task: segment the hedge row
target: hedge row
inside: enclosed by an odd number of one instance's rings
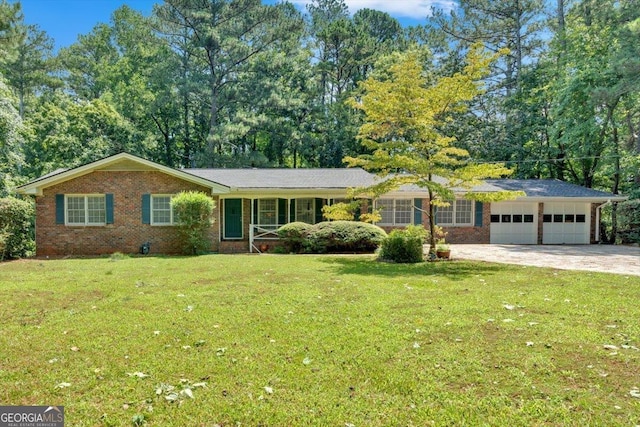
[[[312,225],[300,222],[295,222],[279,227],[278,236],[283,242],[286,251],[296,253],[337,253],[354,252],[358,253],[373,252],[377,249],[387,236],[386,232],[381,228],[372,224],[353,221],[330,221]]]

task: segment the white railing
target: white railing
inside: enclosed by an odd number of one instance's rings
[[[261,253],[260,249],[254,245],[254,240],[278,240],[279,238],[277,232],[278,228],[282,226],[281,224],[270,224],[266,225],[254,224],[250,224],[249,233],[250,252],[256,251]]]

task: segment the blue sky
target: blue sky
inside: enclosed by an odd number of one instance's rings
[[[124,4],[147,15],[151,14],[153,3],[159,3],[163,0],[20,0],[26,24],[36,24],[50,36],[54,39],[57,48],[68,46],[77,40],[78,35],[89,33],[96,24],[101,22],[108,23],[112,12]],[[425,23],[425,18],[429,13],[432,5],[449,10],[455,2],[451,0],[345,0],[352,14],[361,8],[370,8],[384,11],[395,17],[405,26]],[[302,9],[312,0],[288,0]],[[275,3],[277,0],[263,0],[264,3]],[[10,4],[17,0],[9,0]]]

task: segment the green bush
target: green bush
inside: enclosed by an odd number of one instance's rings
[[[618,204],[617,213],[618,226],[617,239],[620,243],[640,243],[640,202],[639,198],[634,200],[629,200]]]
[[[7,198],[0,198],[0,260],[7,259],[14,259],[26,257],[33,255],[35,248],[35,232],[34,221],[35,213],[33,203],[29,201],[9,197]]]
[[[172,198],[171,203],[173,208],[177,226],[183,240],[184,250],[186,254],[194,255],[208,252],[211,247],[211,243],[209,235],[210,228],[213,222],[212,214],[215,206],[214,201],[204,193],[192,191],[186,191],[178,194]]]
[[[400,263],[415,263],[424,261],[423,252],[423,248],[428,234],[424,227],[420,226],[411,225],[403,229],[397,229],[392,231],[386,239],[382,242],[381,249],[379,253],[379,258],[386,261],[390,261]]]
[[[302,252],[308,234],[312,227],[312,225],[302,222],[294,222],[284,225],[277,230],[278,237],[283,241],[284,247],[284,251],[287,253],[297,253]]]
[[[316,253],[366,252],[371,252],[375,251],[387,236],[385,231],[381,228],[372,224],[362,222],[350,221],[333,221],[329,222],[322,222],[314,225],[308,233],[308,236],[305,242],[305,252]]]

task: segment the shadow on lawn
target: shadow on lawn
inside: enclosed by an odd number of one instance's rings
[[[373,259],[353,258],[325,257],[320,261],[327,264],[335,269],[335,273],[340,274],[354,274],[364,276],[381,276],[386,277],[409,276],[445,276],[450,279],[455,280],[462,280],[474,276],[480,275],[484,276],[503,272],[510,267],[505,265],[477,263],[465,261],[427,262],[415,264],[401,264],[382,262]]]

